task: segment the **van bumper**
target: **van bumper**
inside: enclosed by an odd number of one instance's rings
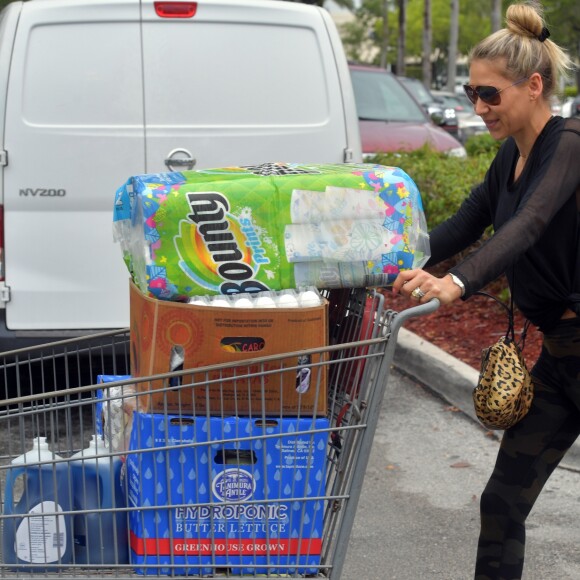
[[[61,352],[67,348],[72,351],[79,339],[93,335],[98,335],[118,331],[118,329],[100,329],[66,330],[11,330],[7,328],[6,321],[6,309],[0,309],[0,357],[7,357],[20,354],[35,347],[57,343],[61,346]]]

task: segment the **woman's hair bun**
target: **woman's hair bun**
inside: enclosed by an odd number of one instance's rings
[[[510,32],[514,34],[531,38],[536,38],[543,42],[549,35],[543,19],[543,12],[541,6],[535,3],[517,3],[509,6],[506,13],[506,27]],[[546,30],[547,34],[542,33]]]

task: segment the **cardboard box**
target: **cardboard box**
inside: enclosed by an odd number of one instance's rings
[[[230,574],[265,574],[271,564],[270,573],[291,574],[317,574],[322,547],[325,487],[329,421],[325,418],[257,420],[237,417],[217,418],[136,413],[127,462],[129,506],[138,509],[129,511],[131,561],[137,572],[142,574],[213,575],[214,566],[227,569]]]
[[[247,309],[208,307],[165,301],[147,297],[131,281],[130,298],[131,349],[131,375],[136,378],[171,372],[172,348],[183,348],[184,370],[213,365],[220,367],[206,373],[196,373],[182,377],[181,385],[169,390],[172,385],[168,379],[137,383],[139,406],[142,411],[224,415],[325,416],[327,409],[327,365],[311,366],[306,390],[297,388],[302,379],[299,363],[309,364],[295,356],[260,364],[243,364],[254,358],[327,346],[328,340],[327,301],[320,306],[307,308]],[[322,359],[318,353],[309,359],[313,365]]]

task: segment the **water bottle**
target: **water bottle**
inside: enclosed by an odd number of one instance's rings
[[[15,565],[13,569],[38,572],[55,571],[71,562],[73,551],[71,501],[68,466],[66,462],[56,462],[61,458],[50,450],[45,437],[36,437],[30,451],[12,461],[6,478],[2,545],[5,563]]]
[[[90,445],[71,457],[71,474],[73,487],[74,509],[80,513],[75,514],[73,521],[73,528],[75,563],[89,565],[124,564],[129,562],[127,528],[126,497],[123,486],[122,473],[123,463],[120,457],[111,456],[108,448],[103,441],[93,435]]]

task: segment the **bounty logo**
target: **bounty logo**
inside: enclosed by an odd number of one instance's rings
[[[214,494],[220,501],[237,502],[247,501],[251,498],[256,488],[256,484],[252,474],[245,470],[237,468],[231,468],[225,470],[217,475],[212,482],[212,490]]]
[[[179,234],[175,239],[176,248],[180,258],[180,267],[196,284],[208,290],[228,295],[246,292],[256,292],[271,289],[255,278],[261,264],[271,263],[249,218],[237,218],[229,214],[230,206],[226,197],[218,192],[189,192],[187,196],[189,207],[188,219],[180,221]]]

